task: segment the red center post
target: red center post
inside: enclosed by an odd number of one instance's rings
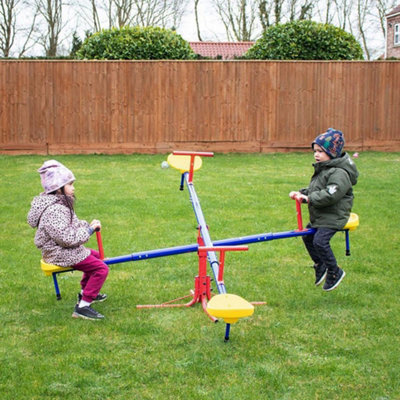
[[[206,256],[208,251],[220,252],[219,268],[218,277],[218,282],[222,282],[223,278],[225,258],[225,251],[247,251],[249,246],[214,246],[212,247],[200,246],[198,250],[199,255],[199,259],[206,260]],[[206,271],[206,264],[204,260],[204,266],[199,266],[199,270]]]

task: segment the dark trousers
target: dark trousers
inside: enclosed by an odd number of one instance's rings
[[[324,264],[330,272],[335,272],[337,268],[337,262],[333,252],[330,245],[330,240],[338,230],[326,228],[317,228],[315,234],[311,235],[307,235],[302,237],[303,241],[310,256],[314,263],[320,265]],[[309,224],[306,228],[310,228]]]

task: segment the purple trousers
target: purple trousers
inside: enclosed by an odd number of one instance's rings
[[[96,298],[100,291],[108,275],[109,267],[100,259],[100,255],[98,251],[90,249],[91,253],[87,258],[72,267],[75,269],[83,272],[83,276],[81,282],[81,287],[83,291],[82,298],[84,301],[91,302]]]

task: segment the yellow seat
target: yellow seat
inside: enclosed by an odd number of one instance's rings
[[[351,213],[349,219],[347,223],[344,227],[343,230],[347,230],[352,231],[356,229],[359,225],[359,218],[357,214],[353,213]]]
[[[182,173],[187,172],[190,170],[190,166],[191,156],[187,155],[175,155],[171,153],[168,157],[167,160],[168,164],[172,167],[178,170]],[[196,171],[200,169],[202,165],[202,160],[200,156],[195,156],[194,161],[194,169],[192,170]]]
[[[41,268],[43,272],[44,272],[46,276],[50,276],[54,273],[64,272],[71,271],[74,269],[70,267],[62,267],[52,264],[46,263],[42,258],[40,262],[41,264]]]
[[[207,305],[207,311],[213,316],[217,318],[222,318],[227,324],[231,324],[237,322],[239,318],[251,316],[254,312],[254,306],[241,297],[233,294],[220,294],[211,298]]]

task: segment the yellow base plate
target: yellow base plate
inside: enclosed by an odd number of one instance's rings
[[[254,312],[254,306],[241,297],[233,294],[220,294],[211,298],[207,305],[207,311],[213,316],[217,318],[222,318],[227,323],[233,323],[237,322],[239,318],[251,316]]]
[[[55,272],[70,271],[71,271],[74,269],[70,267],[62,267],[52,264],[45,263],[43,259],[39,262],[41,263],[41,268],[45,275],[50,276]]]
[[[191,156],[185,155],[175,155],[171,153],[168,157],[167,160],[168,164],[172,167],[178,170],[182,173],[186,172],[190,170],[190,166]],[[202,165],[202,160],[200,156],[195,156],[194,161],[194,171],[196,171],[200,169]]]

